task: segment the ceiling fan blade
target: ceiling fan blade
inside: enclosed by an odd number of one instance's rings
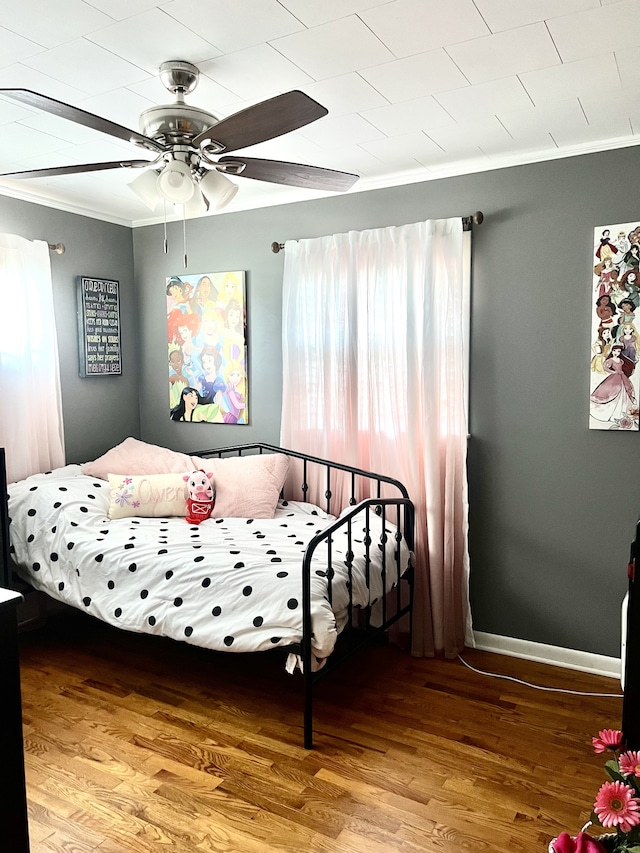
[[[340,192],[344,192],[351,188],[359,178],[358,175],[309,165],[287,162],[254,158],[238,157],[226,157],[219,157],[218,163],[222,165],[227,164],[244,164],[244,168],[237,171],[238,176],[269,182],[312,189]],[[236,169],[229,168],[229,174],[236,174]]]
[[[74,174],[120,168],[141,168],[148,165],[154,161],[140,160],[134,160],[130,161],[121,161],[81,164],[4,173],[0,173],[0,178],[9,178],[14,179],[48,177],[61,175]]]
[[[38,93],[25,89],[16,89],[0,88],[0,95],[74,122],[120,139],[140,145],[156,152],[164,151],[164,147],[151,138],[104,118]]]
[[[295,130],[321,118],[328,113],[327,109],[301,91],[295,90],[277,96],[247,108],[220,121],[194,138],[193,145],[198,146],[207,141],[219,142],[227,152],[257,144]]]

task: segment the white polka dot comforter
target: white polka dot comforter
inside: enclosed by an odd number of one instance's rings
[[[10,540],[18,574],[33,587],[121,629],[164,636],[220,651],[252,652],[300,643],[302,636],[302,558],[307,541],[334,518],[311,504],[281,501],[273,519],[211,519],[194,526],[181,517],[108,519],[109,482],[82,475],[78,465],[69,465],[47,474],[38,474],[9,486]],[[334,534],[331,550],[334,575],[331,605],[327,593],[327,546],[320,547],[311,572],[313,648],[316,666],[321,664],[331,652],[346,617],[348,575],[345,560],[348,545],[345,533]],[[363,522],[353,522],[351,547],[354,553],[352,583],[354,605],[364,606],[381,598],[382,584],[375,563],[380,561],[381,519],[369,512],[372,539],[369,589],[366,582]],[[387,522],[386,588],[391,588],[397,579],[395,529]],[[402,540],[400,550],[401,574],[408,566],[410,554]]]

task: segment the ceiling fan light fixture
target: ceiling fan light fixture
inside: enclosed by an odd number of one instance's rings
[[[188,202],[194,194],[195,186],[191,173],[190,167],[184,162],[177,160],[173,160],[168,163],[160,174],[157,179],[157,187],[162,197],[175,204],[184,204]]]
[[[158,190],[157,183],[157,173],[153,170],[145,170],[127,185],[133,191],[150,210],[154,211],[162,200],[162,197]]]
[[[233,200],[239,189],[238,185],[231,181],[222,174],[216,170],[209,170],[202,178],[200,182],[200,188],[203,194],[214,207],[217,211],[225,207]]]
[[[183,209],[185,217],[188,218],[199,216],[207,213],[209,206],[209,202],[200,190],[196,187],[191,199],[183,205],[178,206]]]

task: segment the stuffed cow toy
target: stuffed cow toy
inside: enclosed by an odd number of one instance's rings
[[[187,508],[188,512],[186,518],[187,523],[192,524],[199,524],[210,517],[215,504],[215,490],[210,479],[212,475],[204,472],[201,468],[183,477],[187,483],[188,493]]]

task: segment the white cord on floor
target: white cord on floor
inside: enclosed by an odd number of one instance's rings
[[[547,692],[553,692],[574,695],[594,697],[613,698],[623,698],[623,693],[595,693],[575,691],[566,689],[541,686],[510,676],[480,670],[474,667],[464,660],[459,654],[458,659],[468,668],[478,674],[510,681],[539,690]]]

